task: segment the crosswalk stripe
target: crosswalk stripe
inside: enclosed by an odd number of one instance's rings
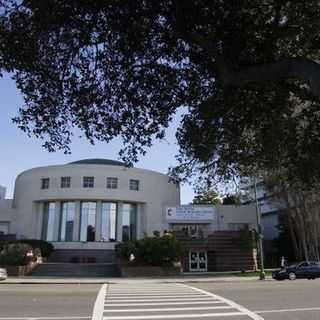
[[[165,299],[153,298],[135,299],[119,299],[107,298],[106,301],[117,302],[132,302],[147,301],[151,301],[149,302],[156,301],[160,301],[158,302],[165,301],[204,301],[208,301],[217,300],[210,297],[193,298],[189,298],[185,297],[187,298],[163,298]]]
[[[240,305],[232,301],[219,296],[212,293],[189,285],[181,284],[168,285],[160,284],[146,286],[142,285],[138,288],[136,284],[116,285],[111,284],[107,287],[105,287],[103,300],[99,299],[102,304],[103,313],[100,318],[92,318],[92,320],[131,320],[182,319],[209,319],[239,316],[254,320],[264,320],[260,316],[252,312]]]
[[[205,307],[192,307],[172,308],[157,308],[137,309],[105,309],[104,313],[112,313],[112,312],[116,313],[135,312],[141,312],[139,311],[145,312],[149,312],[168,311],[182,311],[201,310],[207,310],[226,309],[233,309],[233,307],[229,306],[207,306]]]
[[[188,318],[194,318],[215,317],[222,317],[237,316],[241,316],[246,315],[245,313],[241,312],[231,312],[227,313],[214,313],[194,314],[180,314],[160,315],[140,316],[142,315],[136,316],[111,316],[105,317],[102,319],[107,320],[121,320],[150,319],[163,319],[168,318],[173,319],[173,318],[177,319],[179,318],[183,319]]]
[[[187,296],[193,294],[191,295],[199,296],[203,296],[203,294],[199,293],[184,293],[178,292],[174,293],[170,292],[171,293],[165,292],[160,294],[156,293],[145,293],[147,292],[141,293],[134,293],[130,294],[128,291],[128,293],[118,294],[111,293],[109,292],[108,296],[120,297],[125,296],[129,296],[127,295],[134,296],[171,296],[179,295],[182,296]]]
[[[179,298],[183,299],[186,298],[199,298],[204,297],[202,298],[207,298],[207,296],[203,295],[195,294],[197,295],[160,295],[162,296],[156,295],[150,295],[146,294],[142,296],[134,296],[128,295],[119,297],[119,296],[108,295],[107,300],[118,300],[137,299],[142,299],[140,300],[149,299],[159,299],[166,298],[170,299]]]
[[[106,303],[105,306],[146,306],[173,305],[190,305],[190,302],[156,302],[146,303],[142,302],[144,303],[129,303],[125,304],[121,303]],[[192,305],[198,304],[196,305],[203,304],[220,304],[225,303],[218,300],[213,300],[211,301],[196,301],[192,302]]]
[[[193,288],[194,290],[212,297],[216,299],[218,299],[228,304],[238,310],[242,312],[249,317],[254,320],[264,320],[262,317],[257,314],[238,304],[233,301],[212,293],[198,288],[187,286],[189,285],[184,284],[180,284],[181,286],[189,288]]]

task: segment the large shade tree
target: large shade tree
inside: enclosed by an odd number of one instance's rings
[[[253,0],[249,1],[217,0],[145,0],[141,1],[123,0],[90,1],[78,0],[0,0],[0,70],[11,73],[25,100],[15,121],[20,128],[29,134],[44,139],[44,146],[51,151],[58,150],[69,151],[73,128],[79,128],[92,143],[97,140],[108,141],[120,135],[124,143],[120,156],[128,162],[135,161],[155,139],[162,139],[166,128],[179,108],[184,108],[185,112],[177,134],[180,151],[179,157],[180,165],[173,173],[180,175],[189,175],[196,170],[207,176],[219,175],[226,176],[240,168],[257,167],[265,169],[282,166],[289,169],[292,179],[298,178],[310,185],[319,174],[320,166],[319,104],[320,90],[319,56],[320,32],[320,1]]]

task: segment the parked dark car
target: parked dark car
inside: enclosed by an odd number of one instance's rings
[[[297,263],[289,266],[283,269],[273,272],[272,275],[273,279],[280,280],[286,280],[284,279],[294,280],[298,278],[310,279],[314,279],[320,277],[320,263],[318,262],[305,261],[303,262]]]

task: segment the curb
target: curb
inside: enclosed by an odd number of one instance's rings
[[[165,283],[212,283],[235,282],[251,282],[255,281],[260,282],[259,277],[247,277],[243,278],[239,277],[221,277],[193,278],[188,278],[183,279],[175,278],[111,278],[103,278],[99,279],[95,278],[91,279],[74,279],[60,278],[56,279],[52,278],[28,278],[30,279],[22,278],[10,278],[6,280],[0,282],[0,286],[10,284],[66,284],[111,284],[130,283],[140,281],[138,282]],[[267,277],[264,281],[274,281],[271,277]]]

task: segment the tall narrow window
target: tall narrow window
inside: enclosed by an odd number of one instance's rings
[[[80,237],[80,241],[95,241],[96,221],[96,202],[83,202],[81,205],[81,216]]]
[[[115,241],[116,239],[116,223],[117,207],[116,203],[111,203],[104,202],[102,205],[101,227],[101,240],[104,241]]]
[[[84,178],[83,176],[83,188],[94,188],[94,177],[89,176],[85,176]]]
[[[118,185],[118,178],[114,177],[107,177],[106,182],[106,188],[109,189],[117,189]]]
[[[62,205],[62,215],[61,219],[60,236],[60,241],[72,241],[73,239],[74,220],[75,214],[75,203],[73,202],[64,202]]]
[[[129,189],[131,190],[138,191],[139,189],[139,180],[130,179],[129,185]]]
[[[123,206],[122,219],[122,239],[123,241],[136,240],[136,228],[137,212],[137,208],[135,204],[124,204]]]
[[[55,212],[55,203],[53,202],[46,202],[48,203],[44,203],[43,219],[42,230],[42,239],[46,241],[53,241],[54,239],[54,232]]]
[[[49,189],[50,179],[48,178],[42,178],[41,181],[41,189]]]
[[[71,177],[67,176],[65,177],[61,177],[61,188],[70,188],[71,182]]]

